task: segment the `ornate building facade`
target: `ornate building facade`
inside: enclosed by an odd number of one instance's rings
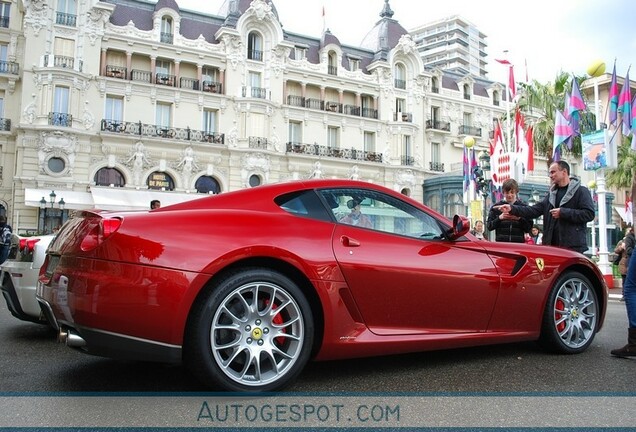
[[[274,3],[261,0],[227,0],[215,16],[180,9],[175,0],[160,0],[155,4],[137,0],[2,0],[0,35],[0,130],[2,168],[0,202],[15,230],[21,233],[51,231],[74,209],[145,209],[152,198],[161,200],[163,205],[267,183],[322,177],[350,178],[378,183],[403,192],[445,214],[468,212],[462,201],[461,170],[464,137],[474,136],[477,150],[487,149],[494,118],[501,117],[503,86],[473,75],[425,68],[411,36],[394,18],[388,0],[378,4],[380,17],[359,47],[345,46],[328,30],[318,37],[289,33],[282,28]]]

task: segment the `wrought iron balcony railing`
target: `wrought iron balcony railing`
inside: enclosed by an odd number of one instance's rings
[[[305,98],[301,96],[292,95],[288,95],[287,98],[287,104],[292,106],[303,107],[305,106]]]
[[[220,82],[210,81],[203,81],[202,91],[207,92],[213,93],[222,94],[222,85]]]
[[[264,137],[260,137],[250,136],[248,140],[248,142],[249,148],[254,149],[268,150],[268,139]]]
[[[252,60],[261,61],[263,60],[263,52],[262,50],[250,49],[252,50],[248,50],[248,59]]]
[[[481,137],[482,135],[481,128],[479,128],[471,126],[464,125],[460,125],[458,131],[459,135],[468,135]]]
[[[67,26],[76,27],[77,17],[75,14],[71,14],[60,12],[56,12],[56,24],[64,25]]]
[[[0,16],[0,27],[4,28],[8,28],[9,26],[10,20],[9,16]]]
[[[395,79],[394,82],[394,87],[400,89],[406,89],[406,81],[401,79]]]
[[[6,73],[16,75],[20,74],[19,73],[19,64],[14,62],[4,61],[0,61],[0,73]]]
[[[160,40],[162,43],[173,44],[174,37],[173,33],[167,32],[161,32],[160,39]]]
[[[294,153],[315,156],[324,156],[338,158],[361,161],[378,162],[382,163],[382,154],[380,153],[366,151],[353,149],[344,149],[318,145],[319,144],[307,144],[296,142],[288,142],[286,145],[286,151],[289,153]]]
[[[267,89],[266,88],[254,87],[250,87],[244,86],[242,89],[242,95],[243,97],[247,97],[263,99],[269,99],[269,93]]]
[[[123,79],[127,79],[127,69],[128,68],[115,66],[107,65],[106,68],[106,76],[114,78]]]
[[[362,108],[362,117],[376,119],[378,119],[378,111],[377,109],[369,108]]]
[[[429,162],[429,169],[432,171],[440,172],[444,172],[444,164],[439,162]]]
[[[403,113],[396,113],[398,112],[394,113],[394,121],[411,122],[413,121],[412,115],[411,113],[407,113],[401,112]]]
[[[328,74],[336,76],[337,74],[337,66],[328,66]]]
[[[410,156],[404,155],[402,156],[401,157],[401,165],[404,166],[413,166],[415,162],[415,160],[413,156]]]
[[[48,124],[54,126],[71,127],[73,118],[71,114],[65,113],[53,112],[49,112],[48,119]]]
[[[6,118],[0,118],[0,131],[10,131],[11,129],[11,120]]]
[[[431,129],[444,131],[449,132],[451,127],[449,122],[437,121],[436,119],[435,121],[431,120],[427,120],[426,123],[426,129]]]
[[[71,69],[75,69],[76,64],[75,63],[75,58],[67,56],[55,55],[52,56],[53,61],[52,65],[48,64],[51,58],[48,54],[44,56],[44,63],[46,67],[51,66],[60,68]],[[82,73],[83,65],[83,61],[79,60],[77,63],[77,70]]]
[[[101,131],[106,132],[128,135],[152,137],[187,141],[204,142],[216,144],[225,144],[225,135],[219,133],[207,131],[190,129],[191,128],[178,128],[138,122],[130,122],[108,119],[101,120]]]
[[[155,80],[156,84],[164,85],[174,87],[175,85],[176,80],[176,76],[163,73],[157,73],[155,76]]]

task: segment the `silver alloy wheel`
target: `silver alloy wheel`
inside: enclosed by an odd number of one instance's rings
[[[585,282],[578,278],[571,278],[564,281],[558,291],[554,303],[554,325],[558,335],[564,345],[570,348],[576,349],[586,344],[594,335],[598,312],[598,308],[592,288]]]
[[[296,362],[302,352],[304,335],[304,324],[301,310],[297,303],[286,290],[275,284],[263,282],[252,282],[237,288],[223,299],[213,318],[210,337],[214,358],[220,369],[231,379],[243,385],[257,387],[276,381],[286,374]]]

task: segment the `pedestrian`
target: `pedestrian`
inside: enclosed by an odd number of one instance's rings
[[[636,245],[636,239],[632,227],[626,229],[626,234],[624,238],[618,242],[614,252],[617,256],[614,262],[618,261],[618,269],[621,276],[623,293],[621,300],[624,301],[624,287],[629,263],[633,250]]]
[[[483,221],[479,220],[475,220],[474,228],[469,232],[480,240],[486,240],[486,238],[484,232],[484,225]]]
[[[150,209],[157,209],[161,207],[161,203],[160,201],[155,199],[150,202]]]
[[[541,245],[542,243],[542,239],[543,235],[539,226],[535,225],[534,225],[531,230],[531,231],[530,235],[534,245]]]
[[[350,225],[358,226],[366,228],[372,228],[373,224],[370,218],[361,212],[361,200],[354,198],[347,201],[347,206],[351,211],[350,213],[340,219],[340,222]]]
[[[626,276],[623,291],[628,320],[628,343],[621,348],[611,350],[611,355],[619,357],[636,357],[636,254],[632,253],[628,263]]]
[[[574,176],[570,177],[570,165],[564,161],[559,161],[551,164],[549,170],[549,174],[552,185],[547,195],[539,202],[531,206],[525,206],[505,204],[498,206],[502,212],[533,219],[542,216],[544,229],[542,240],[542,244],[566,248],[583,253],[588,250],[587,241],[587,223],[593,220],[595,213],[594,204],[589,190],[581,184],[580,180]]]
[[[7,259],[9,255],[11,247],[12,241],[12,230],[11,226],[7,223],[7,219],[5,215],[0,215],[0,239],[1,243],[0,248],[0,264],[4,263]]]
[[[502,187],[504,198],[499,202],[492,206],[489,212],[487,223],[487,227],[489,231],[495,231],[495,241],[500,242],[511,242],[522,243],[526,242],[525,235],[530,232],[533,223],[532,219],[526,217],[516,216],[509,213],[503,213],[497,206],[504,204],[508,204],[522,206],[528,206],[518,198],[519,187],[517,181],[513,179],[508,179],[503,182]]]

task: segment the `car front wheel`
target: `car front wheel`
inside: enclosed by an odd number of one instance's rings
[[[567,272],[558,279],[549,296],[544,313],[540,343],[549,350],[561,353],[572,354],[583,352],[592,342],[598,327],[599,306],[596,293],[590,281],[584,276],[577,272]]]
[[[211,386],[218,385],[230,391],[271,391],[279,389],[291,382],[300,372],[309,359],[314,335],[313,319],[310,307],[304,295],[294,282],[282,274],[266,269],[246,269],[228,276],[215,287],[195,306],[189,323],[185,349],[186,362],[192,372]]]

